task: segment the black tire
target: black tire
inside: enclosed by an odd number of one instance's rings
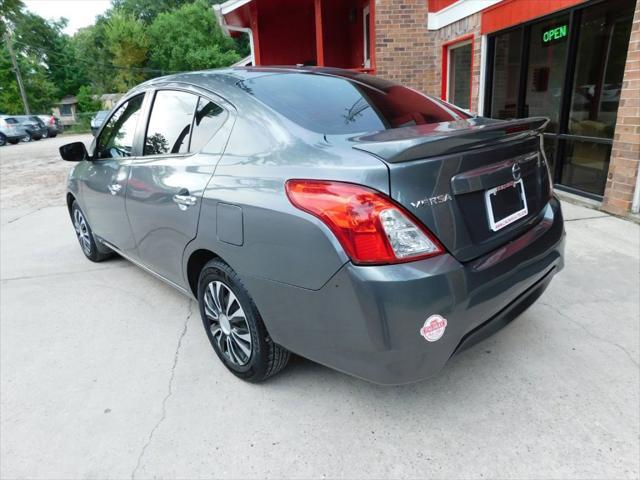
[[[0,146],[2,146],[6,145],[7,141],[7,139],[5,135],[1,133],[0,134]]]
[[[82,251],[86,257],[88,259],[93,262],[100,262],[112,256],[113,252],[109,250],[105,246],[98,247],[97,243],[89,224],[84,214],[78,205],[76,201],[74,201],[71,210],[71,220]]]
[[[57,135],[58,134],[53,132],[49,134],[50,139],[51,138],[55,138]]]
[[[44,133],[43,131],[42,138],[48,138],[49,136],[49,135],[48,131],[45,131]]]
[[[28,131],[21,139],[20,141],[25,143],[30,142],[32,141],[32,137],[30,133]]]
[[[198,302],[205,331],[214,350],[222,362],[234,375],[248,382],[257,383],[265,380],[279,372],[287,365],[290,355],[289,351],[274,343],[270,337],[258,311],[246,288],[234,270],[218,258],[207,263],[200,274],[198,285]],[[206,291],[210,284],[214,285],[223,284],[235,297],[238,308],[227,308],[227,313],[241,310],[244,314],[239,317],[232,313],[229,317],[236,317],[232,322],[227,320],[232,330],[242,332],[248,327],[251,342],[249,346],[250,352],[243,365],[233,361],[231,352],[225,353],[225,344],[223,338],[236,338],[235,345],[239,345],[236,334],[230,333],[225,335],[222,328],[215,328],[222,323],[217,323],[210,314],[211,310],[205,303]],[[224,294],[221,293],[218,303],[222,305],[224,301]],[[218,335],[214,336],[213,330],[218,330]],[[212,298],[210,292],[208,298],[210,303]],[[227,344],[227,349],[235,350]],[[235,329],[241,321],[241,326]]]
[[[9,143],[13,145],[18,144],[20,141],[20,139],[11,139],[7,141],[9,142]]]

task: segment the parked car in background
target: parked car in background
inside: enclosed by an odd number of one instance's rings
[[[452,105],[390,81],[348,70],[313,68],[240,68],[182,74],[151,80],[130,91],[108,117],[88,152],[82,141],[60,147],[62,159],[78,162],[68,177],[67,206],[82,251],[89,260],[100,261],[117,252],[198,301],[205,332],[217,356],[234,375],[254,383],[281,371],[292,352],[336,369],[380,384],[403,384],[433,376],[453,356],[506,325],[532,304],[563,267],[564,231],[560,202],[554,195],[543,144],[543,131],[549,120],[541,117],[504,121],[469,115]]]
[[[36,115],[45,125],[48,131],[48,136],[53,138],[57,136],[58,133],[62,133],[63,129],[62,125],[59,119],[53,115]]]
[[[110,111],[103,110],[105,111],[98,111],[95,116],[91,119],[91,123],[90,123],[92,134],[95,136],[102,125],[109,112]]]
[[[9,116],[0,116],[0,146],[4,146],[6,143],[17,144],[28,134],[25,129],[15,117]]]
[[[22,127],[26,130],[26,134],[22,139],[22,141],[27,142],[34,140],[40,140],[40,139],[48,136],[48,131],[44,123],[41,119],[36,116],[28,115],[21,115],[19,116],[14,116],[13,118],[17,119]]]

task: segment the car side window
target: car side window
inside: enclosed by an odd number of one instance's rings
[[[189,93],[169,90],[161,90],[156,93],[152,108],[145,139],[144,150],[144,155],[155,155],[185,153],[189,152],[189,145],[192,121],[198,100],[197,96]]]
[[[140,94],[132,98],[119,107],[111,117],[105,126],[97,142],[96,150],[98,158],[115,158],[128,157],[132,155],[133,146],[138,119],[144,98],[144,94]]]
[[[226,111],[221,107],[215,103],[207,99],[200,97],[194,120],[193,129],[190,147],[190,151],[195,152],[200,150],[208,142],[224,123],[227,117]]]

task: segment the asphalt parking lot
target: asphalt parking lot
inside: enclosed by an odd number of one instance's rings
[[[639,404],[640,226],[584,207],[565,204],[567,239],[566,266],[539,301],[501,332],[453,359],[438,377],[418,384],[400,387],[378,387],[298,358],[281,374],[261,386],[244,383],[225,371],[207,342],[195,303],[121,258],[94,265],[82,257],[63,200],[65,177],[70,165],[58,159],[57,146],[77,138],[65,136],[38,142],[0,148],[1,213],[0,270],[0,476],[4,478],[385,478],[639,478],[640,421]]]

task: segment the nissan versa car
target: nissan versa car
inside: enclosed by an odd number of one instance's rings
[[[107,117],[88,151],[82,143],[67,144],[60,149],[63,159],[78,162],[68,177],[67,205],[83,253],[94,262],[118,253],[198,301],[205,331],[218,358],[238,377],[257,383],[284,368],[292,352],[338,370],[381,384],[403,384],[435,375],[452,356],[507,324],[537,299],[563,265],[564,228],[560,204],[554,195],[541,140],[546,118],[500,121],[471,116],[451,105],[380,78],[338,69],[281,67],[232,69],[180,74],[148,81],[129,92]]]

